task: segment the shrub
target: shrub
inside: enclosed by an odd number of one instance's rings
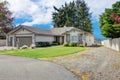
[[[68,45],[71,47],[76,47],[77,45],[77,43],[73,42],[72,42]]]
[[[63,46],[68,47],[69,45],[69,43],[65,42],[63,45]]]
[[[30,47],[32,49],[33,49],[37,46],[35,44],[31,44]]]
[[[54,46],[58,45],[58,43],[52,43],[53,47]]]
[[[79,47],[84,47],[84,45],[83,44],[79,44]]]
[[[46,46],[50,46],[52,45],[48,42],[44,42],[46,43]]]
[[[46,47],[50,46],[50,43],[48,42],[37,42],[36,45],[38,47]]]
[[[60,42],[56,41],[54,41],[53,40],[52,45],[60,45]]]
[[[24,46],[20,47],[20,49],[27,49],[29,47],[26,45],[22,45]]]

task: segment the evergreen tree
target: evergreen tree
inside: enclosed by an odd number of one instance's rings
[[[55,12],[53,12],[53,20],[55,24],[53,25],[56,27],[65,27],[63,26],[72,27],[70,26],[75,27],[81,29],[88,32],[92,32],[92,26],[90,18],[91,18],[91,13],[89,13],[89,7],[88,9],[87,5],[84,0],[78,0],[76,1],[71,2],[68,4],[62,5],[61,9],[60,7],[59,9],[54,6]]]

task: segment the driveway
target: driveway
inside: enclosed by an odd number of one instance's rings
[[[68,69],[73,72],[84,80],[120,80],[120,52],[115,51],[105,47],[99,47],[97,48],[93,48],[89,50],[85,51],[70,55],[68,55],[60,57],[52,58],[48,59],[48,60],[63,66],[67,68]]]
[[[50,62],[39,60],[33,59],[22,57],[9,56],[5,55],[0,55],[0,80],[79,80],[76,76],[64,68],[60,66]]]

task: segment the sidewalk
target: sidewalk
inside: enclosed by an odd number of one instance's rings
[[[0,46],[0,50],[6,50],[17,49],[14,47],[4,46]]]

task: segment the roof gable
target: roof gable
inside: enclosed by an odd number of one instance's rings
[[[72,29],[74,28],[72,27],[64,27],[60,28],[53,28],[52,27],[51,32],[56,35],[61,35],[71,30]]]
[[[20,29],[13,33],[16,34],[30,34],[34,33],[23,28]]]
[[[34,33],[33,32],[21,26],[19,26],[13,29],[13,30],[8,33],[9,34],[25,34],[26,32],[26,34],[30,33]]]

